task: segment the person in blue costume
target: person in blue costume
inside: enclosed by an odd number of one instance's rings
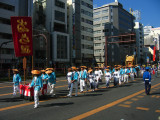
[[[42,91],[43,86],[42,79],[40,75],[41,72],[38,70],[32,70],[31,72],[34,76],[29,88],[34,87],[34,101],[35,103],[34,108],[37,108],[39,104],[39,93],[41,89]]]
[[[146,70],[143,75],[143,79],[145,84],[145,91],[148,96],[150,94],[151,84],[151,73],[149,71],[149,67],[146,67]]]
[[[21,77],[20,77],[18,69],[13,69],[13,85],[14,83],[13,88],[13,96],[15,97],[17,93],[17,91],[21,90],[19,89],[19,85],[21,84]]]
[[[78,73],[78,69],[74,68],[73,71],[74,72],[73,79],[71,79],[71,87],[68,95],[66,96],[71,97],[72,97],[72,94],[73,88],[75,85],[75,96],[79,95],[78,94],[78,80],[79,74]]]
[[[41,76],[43,85],[44,88],[46,86],[47,87],[48,82],[47,78],[47,74],[46,73],[45,74],[46,70],[41,70],[41,74],[42,72]],[[42,90],[45,96],[47,93],[47,89],[44,89]]]
[[[53,74],[52,75],[53,71],[49,70],[47,71],[46,72],[47,76],[48,84],[51,90],[50,91],[51,97],[53,97],[57,94],[55,94],[55,89],[56,79],[54,75]]]

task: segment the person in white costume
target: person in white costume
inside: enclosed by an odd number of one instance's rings
[[[106,85],[107,89],[109,87],[109,83],[111,79],[111,72],[110,74],[109,69],[105,69],[105,75]]]

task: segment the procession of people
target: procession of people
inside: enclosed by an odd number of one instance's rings
[[[69,68],[66,77],[68,84],[68,92],[67,97],[72,97],[73,89],[75,86],[75,96],[78,96],[78,89],[79,87],[79,92],[82,93],[89,90],[94,91],[98,89],[99,89],[99,85],[102,83],[105,83],[105,87],[107,88],[111,87],[110,83],[112,83],[116,87],[129,82],[129,78],[131,82],[132,81],[136,78],[140,72],[140,76],[143,76],[143,79],[145,83],[145,88],[147,96],[148,95],[150,91],[151,87],[151,76],[154,72],[155,70],[156,77],[158,71],[156,67],[151,68],[137,65],[126,66],[118,65],[114,65],[114,67],[108,66],[101,68],[102,67],[97,67],[91,68],[93,67],[80,66],[80,68],[73,66]],[[56,95],[56,88],[55,90],[56,82],[56,76],[55,72],[53,68],[45,68],[47,69],[39,70],[32,70],[31,72],[33,76],[33,78],[31,82],[28,86],[29,86],[28,89],[34,88],[34,99],[35,103],[34,108],[37,108],[39,104],[39,94],[42,93],[42,95],[48,95],[48,92],[52,98]],[[14,82],[13,91],[13,96],[15,96],[19,90],[19,86],[22,82],[18,69],[13,69],[13,84]]]

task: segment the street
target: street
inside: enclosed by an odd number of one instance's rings
[[[135,78],[135,80],[117,87],[113,87],[113,83],[110,84],[111,88],[105,88],[105,83],[104,79],[100,86],[99,85],[99,90],[94,91],[96,92],[89,91],[85,93],[78,93],[78,97],[72,96],[72,98],[66,97],[68,93],[67,86],[67,82],[64,77],[58,78],[57,79],[56,89],[57,97],[53,98],[40,99],[40,104],[39,108],[35,109],[33,108],[34,104],[34,101],[25,100],[19,98],[19,93],[16,98],[13,98],[12,93],[13,92],[12,83],[0,83],[0,120],[54,120],[77,120],[81,119],[88,120],[158,120],[158,117],[160,117],[160,85],[159,78],[155,78],[153,74],[152,79],[152,87],[150,96],[144,93],[144,84],[141,78]]]

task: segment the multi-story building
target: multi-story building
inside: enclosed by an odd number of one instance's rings
[[[146,36],[150,34],[151,33],[151,29],[154,27],[151,26],[144,26],[143,30],[144,28],[144,36]]]
[[[117,36],[122,34],[131,33],[134,31],[134,21],[135,17],[123,8],[122,4],[121,4],[117,1],[115,1],[115,2],[104,5],[100,7],[94,9],[94,28],[93,26],[94,32],[94,55],[97,63],[101,65],[98,66],[103,66],[103,65],[105,61],[105,37],[113,36]],[[108,44],[107,49],[108,47],[107,58],[107,62],[109,65],[114,64],[124,64],[125,60],[125,57],[128,53],[128,55],[132,55],[135,48],[134,49],[135,44],[120,44],[114,43],[116,44]],[[108,42],[113,42],[118,41],[118,38],[108,38]]]
[[[66,66],[64,65],[69,65],[70,61],[70,56],[69,47],[70,49],[69,35],[67,31],[67,1],[65,0],[47,0],[46,3],[46,7],[45,12],[46,20],[45,25],[47,30],[50,32],[51,36],[51,57],[52,61],[49,61],[56,65],[56,67],[60,68]]]
[[[16,56],[15,58],[13,42],[11,42],[9,41],[13,41],[12,36],[11,24],[10,17],[13,16],[30,16],[31,14],[31,10],[32,4],[31,0],[1,0],[0,3],[0,58],[1,68],[12,68],[10,67],[15,66],[15,62],[17,64],[18,62]],[[4,44],[2,43],[8,42],[10,43]]]
[[[84,65],[91,65],[93,60],[93,0],[67,0],[68,4],[68,31],[70,35],[71,49],[71,64],[74,65],[78,66],[83,64]]]
[[[136,57],[137,63],[142,64],[145,60],[146,56],[143,55],[146,55],[142,53],[144,53],[144,38],[143,25],[139,22],[135,22],[135,27],[134,27],[136,34]]]

